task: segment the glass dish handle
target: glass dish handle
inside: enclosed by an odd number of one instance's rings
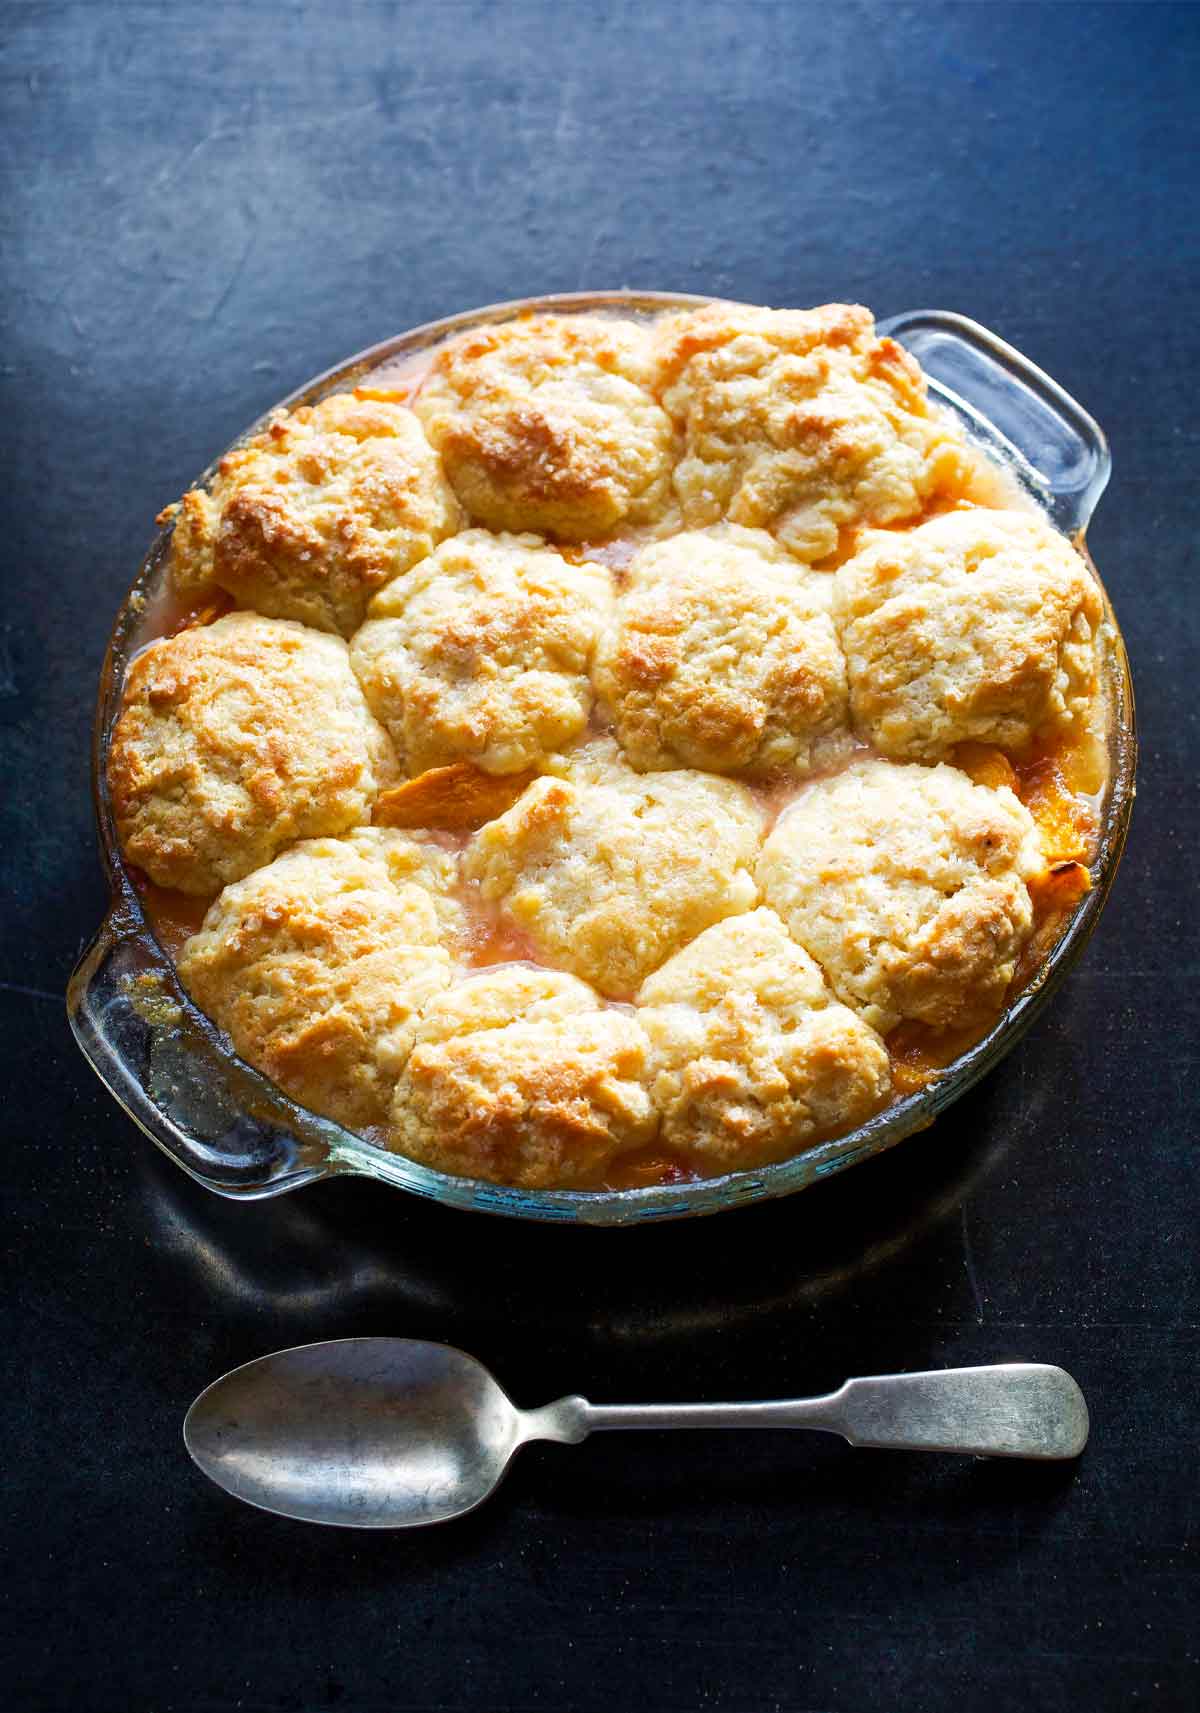
[[[931,384],[931,391],[963,420],[971,435],[1010,464],[1064,533],[1072,537],[1082,534],[1110,477],[1111,461],[1105,436],[1093,418],[1054,380],[993,333],[968,318],[948,311],[921,310],[902,313],[878,324],[878,332],[899,342],[919,361]]]
[[[240,1199],[255,1199],[284,1192],[333,1171],[330,1127],[313,1115],[300,1112],[251,1069],[229,1055],[177,985],[170,962],[149,933],[132,898],[118,898],[75,970],[67,990],[68,1019],[78,1044],[104,1085],[150,1140],[192,1176],[220,1195]]]

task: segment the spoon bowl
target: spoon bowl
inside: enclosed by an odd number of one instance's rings
[[[300,1346],[253,1360],[211,1384],[193,1403],[183,1424],[186,1448],[203,1472],[233,1495],[263,1510],[314,1523],[369,1528],[418,1527],[472,1511],[496,1488],[521,1438],[522,1417],[489,1372],[472,1357],[452,1347],[402,1339],[368,1338]]]

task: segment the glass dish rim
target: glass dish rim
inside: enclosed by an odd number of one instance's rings
[[[1083,951],[1111,890],[1127,833],[1134,795],[1137,742],[1129,661],[1107,592],[1097,572],[1104,608],[1110,718],[1107,802],[1092,868],[1093,882],[1024,988],[1013,998],[992,1028],[926,1087],[902,1098],[853,1131],[779,1162],[695,1182],[613,1190],[529,1190],[443,1174],[387,1150],[298,1106],[242,1060],[186,996],[175,977],[173,960],[154,934],[119,849],[107,789],[107,748],[128,660],[124,647],[137,624],[139,597],[161,576],[170,524],[156,535],[116,616],[102,666],[93,728],[92,797],[111,902],[100,931],[74,972],[68,992],[68,1012],[80,1047],[109,1090],[144,1132],[182,1169],[215,1193],[238,1199],[266,1198],[340,1172],[367,1176],[451,1206],[537,1220],[609,1226],[708,1214],[793,1193],[926,1128],[997,1063],[1032,1025]],[[270,1173],[261,1182],[234,1185],[183,1155],[155,1101],[141,1074],[124,1060],[122,1067],[144,1096],[149,1112],[133,1110],[97,1060],[82,1022],[101,953],[120,942],[137,945],[162,972],[193,1031],[199,1030],[254,1094],[255,1119],[265,1106],[286,1130],[301,1135],[309,1158],[301,1167]],[[262,428],[274,412],[345,389],[397,357],[414,354],[456,332],[539,310],[653,312],[732,300],[668,292],[609,291],[560,293],[497,303],[431,321],[369,346],[299,386],[264,413],[229,444],[234,447]],[[988,330],[952,312],[922,311],[891,317],[880,326],[914,323],[970,330],[978,347],[1014,358],[1020,375],[1043,385],[1054,402],[1065,401],[1093,431],[1101,462],[1096,494],[1107,478],[1107,450],[1100,430],[1055,382]],[[227,446],[192,485],[208,482]],[[931,380],[931,390],[945,399],[948,391]],[[1076,542],[1086,551],[1082,528]]]

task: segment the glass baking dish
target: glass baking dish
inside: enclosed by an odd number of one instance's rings
[[[128,662],[144,637],[147,614],[164,598],[167,529],[153,543],[115,623],[102,672],[94,732],[93,790],[102,854],[111,889],[109,912],[69,981],[68,1014],[77,1042],[106,1087],[151,1140],[191,1176],[219,1195],[242,1200],[274,1196],[336,1173],[357,1173],[455,1207],[533,1219],[610,1226],[712,1213],[803,1189],[926,1128],[1009,1051],[1040,1013],[1082,951],[1108,896],[1121,855],[1133,801],[1136,748],[1133,696],[1126,653],[1106,595],[1102,651],[1108,714],[1109,777],[1101,798],[1092,887],[1066,919],[1052,948],[993,1028],[930,1083],[852,1132],[781,1163],[698,1182],[610,1191],[531,1191],[444,1175],[393,1153],[299,1107],[243,1062],[180,988],[171,959],[154,934],[118,848],[107,786],[108,747]],[[903,343],[923,365],[932,395],[961,420],[969,436],[1008,469],[1053,523],[1085,552],[1085,530],[1111,470],[1105,438],[1097,425],[1058,385],[1007,344],[962,315],[918,310],[880,322],[879,330]],[[372,347],[315,379],[281,402],[291,407],[360,384],[380,371],[399,372],[451,333],[540,309],[648,315],[710,301],[675,293],[563,294],[502,304],[428,324]]]

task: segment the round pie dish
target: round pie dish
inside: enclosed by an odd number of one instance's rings
[[[1043,920],[996,1022],[982,1035],[857,1128],[775,1163],[713,1176],[626,1188],[530,1189],[437,1171],[299,1106],[242,1060],[183,990],[160,918],[147,908],[145,880],[122,855],[113,790],[113,735],[131,670],[148,639],[163,632],[170,531],[165,528],[150,550],[114,627],[101,681],[94,745],[94,801],[113,902],[103,925],[73,975],[67,998],[71,1023],[81,1048],[116,1099],[160,1148],[215,1193],[238,1198],[268,1197],[336,1172],[356,1172],[454,1206],[545,1220],[612,1225],[699,1214],[790,1193],[921,1130],[1003,1056],[1036,1017],[1082,950],[1112,887],[1133,800],[1136,742],[1128,662],[1111,609],[1101,589],[1097,650],[1107,767],[1092,806],[1095,828],[1087,859],[1091,886]],[[1083,556],[1085,527],[1110,473],[1107,449],[1099,428],[1056,384],[992,334],[959,316],[915,311],[878,325],[922,364],[931,400],[956,419],[966,436]],[[282,403],[289,410],[357,389],[370,398],[454,334],[482,337],[532,313],[617,315],[633,320],[700,308],[710,300],[655,293],[607,293],[548,298],[501,305],[427,325],[372,348],[305,386]],[[492,527],[508,528],[509,493],[484,491],[470,509],[493,508]],[[272,419],[266,416],[235,443],[235,454]],[[550,509],[542,529],[557,531],[559,512]],[[825,520],[804,517],[800,527],[820,532]],[[197,489],[214,479],[216,465],[197,480]],[[360,609],[344,628],[353,632],[363,617]],[[380,627],[374,618],[357,636]]]

